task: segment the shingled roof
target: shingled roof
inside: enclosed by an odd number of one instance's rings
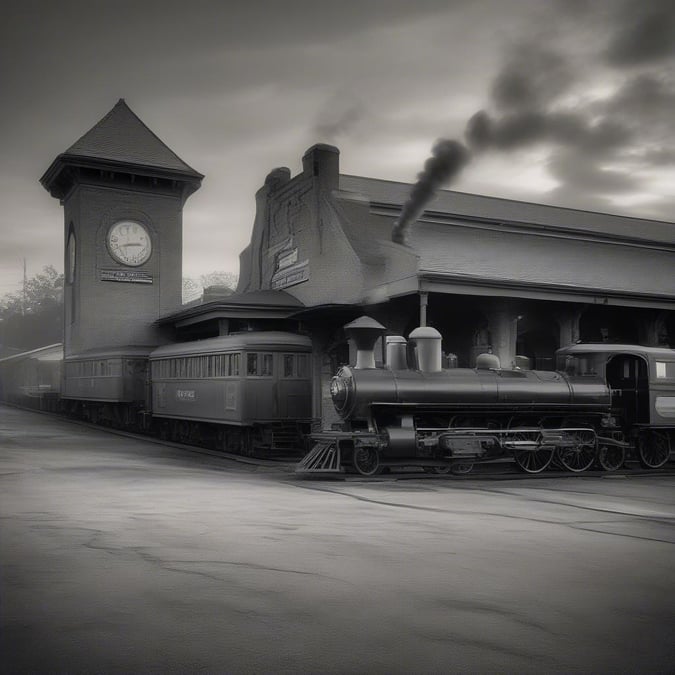
[[[436,216],[454,217],[475,222],[489,222],[515,226],[526,229],[528,225],[539,229],[558,230],[578,234],[588,234],[671,244],[675,244],[675,223],[586,211],[445,190],[440,190],[427,206],[424,218]],[[372,208],[382,207],[397,211],[409,199],[411,184],[352,175],[340,174],[339,187],[341,191],[361,194],[369,199]]]
[[[93,127],[65,151],[64,155],[70,157],[85,157],[114,162],[166,169],[200,178],[203,177],[179,157],[145,125],[121,98],[114,107]]]
[[[455,292],[473,294],[478,287],[509,288],[514,296],[524,297],[544,293],[567,299],[581,295],[621,296],[635,302],[644,300],[660,306],[675,301],[675,224],[500,199],[441,190],[411,230],[406,250],[415,255],[418,278],[440,280]],[[391,228],[410,192],[411,185],[340,174],[338,197],[341,226],[355,252],[365,264],[376,255],[391,257]],[[389,282],[397,281],[403,274],[398,264],[379,262],[383,269],[391,267]],[[353,204],[368,204],[368,210],[359,212]]]

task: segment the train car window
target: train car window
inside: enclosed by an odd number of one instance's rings
[[[258,353],[248,353],[247,356],[247,375],[254,376],[258,374]]]
[[[308,365],[308,354],[297,354],[297,376],[305,379],[308,375],[309,370]]]
[[[287,378],[293,377],[294,373],[294,354],[283,354],[283,360],[282,377]]]
[[[262,354],[261,375],[264,376],[273,376],[273,354],[269,353],[270,354]]]
[[[656,378],[661,379],[675,379],[675,362],[660,361],[656,361]]]
[[[600,374],[595,359],[588,355],[578,355],[580,356],[567,355],[564,365],[564,370],[566,374],[580,376],[594,376]]]
[[[239,376],[240,372],[240,354],[236,353],[231,355],[232,358],[231,363],[231,367],[230,374],[234,376]]]

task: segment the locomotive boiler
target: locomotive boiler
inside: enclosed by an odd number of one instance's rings
[[[365,316],[345,326],[345,331],[358,348],[355,366],[342,366],[331,381],[330,392],[334,406],[344,422],[340,428],[312,435],[317,444],[299,467],[299,472],[338,471],[349,467],[364,475],[374,475],[385,467],[418,465],[431,472],[468,472],[477,461],[513,460],[526,473],[540,473],[553,462],[572,472],[584,471],[596,463],[607,471],[622,466],[636,420],[629,420],[615,389],[609,385],[603,368],[542,371],[499,368],[499,360],[494,354],[479,355],[475,368],[441,368],[441,335],[431,327],[419,327],[406,340],[399,336],[387,337],[386,366],[376,367],[373,348],[385,327]],[[650,455],[654,437],[641,444],[640,460],[652,469],[663,464],[669,456],[673,419],[664,420],[662,433],[667,442],[656,458]]]

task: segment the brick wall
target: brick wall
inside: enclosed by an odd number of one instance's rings
[[[66,309],[65,354],[74,354],[88,349],[132,345],[157,345],[163,340],[152,323],[162,315],[180,307],[182,278],[182,206],[180,196],[138,190],[92,185],[78,185],[66,198],[64,206],[66,240],[72,222],[77,244],[76,274],[72,288],[66,290],[66,303],[71,297],[72,306]],[[122,218],[141,222],[152,236],[152,255],[144,265],[131,268],[116,262],[107,252],[106,235],[110,226]],[[146,273],[152,277],[152,284],[102,281],[100,272],[104,270],[132,270]]]

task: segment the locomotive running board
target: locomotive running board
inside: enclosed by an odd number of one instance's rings
[[[323,440],[318,442],[310,452],[300,461],[296,467],[295,472],[304,474],[313,473],[342,473],[340,457],[339,443],[333,440]]]

